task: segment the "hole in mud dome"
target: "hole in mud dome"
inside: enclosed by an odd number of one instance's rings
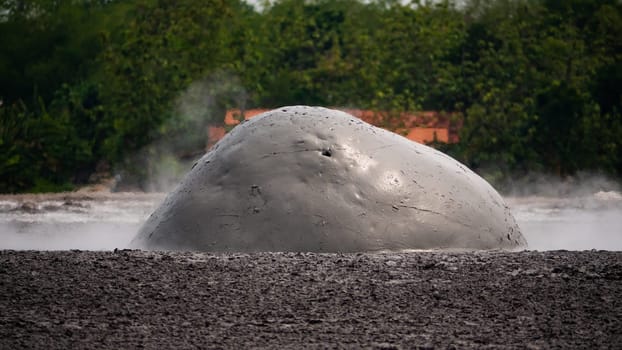
[[[329,149],[323,149],[321,153],[323,156],[330,157],[332,156],[332,151]]]

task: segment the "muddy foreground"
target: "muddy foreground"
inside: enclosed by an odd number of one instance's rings
[[[247,348],[419,348],[622,348],[622,252],[588,251],[584,252],[452,253],[429,252],[396,254],[290,254],[272,253],[233,255],[186,253],[156,253],[136,251],[97,252],[32,252],[0,251],[0,349],[35,348]]]

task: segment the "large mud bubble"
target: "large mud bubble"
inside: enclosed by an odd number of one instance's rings
[[[429,147],[368,124],[344,112],[317,107],[293,106],[267,112],[237,126],[208,153],[198,161],[190,172],[145,223],[131,243],[131,247],[152,250],[183,250],[225,252],[286,251],[322,252],[353,252],[416,249],[507,249],[524,247],[526,243],[510,211],[499,194],[483,179],[454,159]]]

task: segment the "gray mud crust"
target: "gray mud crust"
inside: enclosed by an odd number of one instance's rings
[[[526,247],[527,243],[504,200],[490,184],[458,161],[428,146],[414,142],[392,132],[371,125],[343,112],[319,107],[291,106],[267,112],[237,126],[199,160],[144,224],[130,244],[131,248],[154,250],[221,252],[343,252],[400,251],[406,249],[513,249]]]
[[[463,253],[429,252],[373,254],[322,254],[272,253],[242,254],[169,253],[134,251],[98,252],[68,251],[64,252],[0,251],[0,349],[139,348],[371,348],[384,349],[437,348],[622,348],[622,252],[469,252]]]

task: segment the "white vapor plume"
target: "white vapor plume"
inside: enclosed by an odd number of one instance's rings
[[[620,183],[601,175],[580,174],[562,181],[550,176],[531,175],[513,182],[513,186],[506,192],[505,198],[532,250],[587,250],[591,249],[614,250],[622,250],[622,197]]]
[[[162,137],[136,154],[129,157],[128,167],[120,171],[121,183],[131,182],[134,175],[134,182],[139,182],[138,189],[153,192],[167,192],[172,190],[196,160],[205,154],[208,141],[208,126],[212,124],[222,125],[226,110],[230,108],[237,108],[244,109],[248,98],[247,93],[240,80],[236,75],[225,71],[217,71],[204,78],[195,81],[175,99],[172,112],[173,116],[162,128],[165,132]],[[137,164],[141,164],[139,169],[130,169]]]
[[[164,195],[124,194],[71,194],[38,196],[40,195],[3,196],[0,200],[0,249],[25,250],[68,250],[72,249],[89,250],[112,250],[116,248],[125,248],[143,222],[162,199]]]

